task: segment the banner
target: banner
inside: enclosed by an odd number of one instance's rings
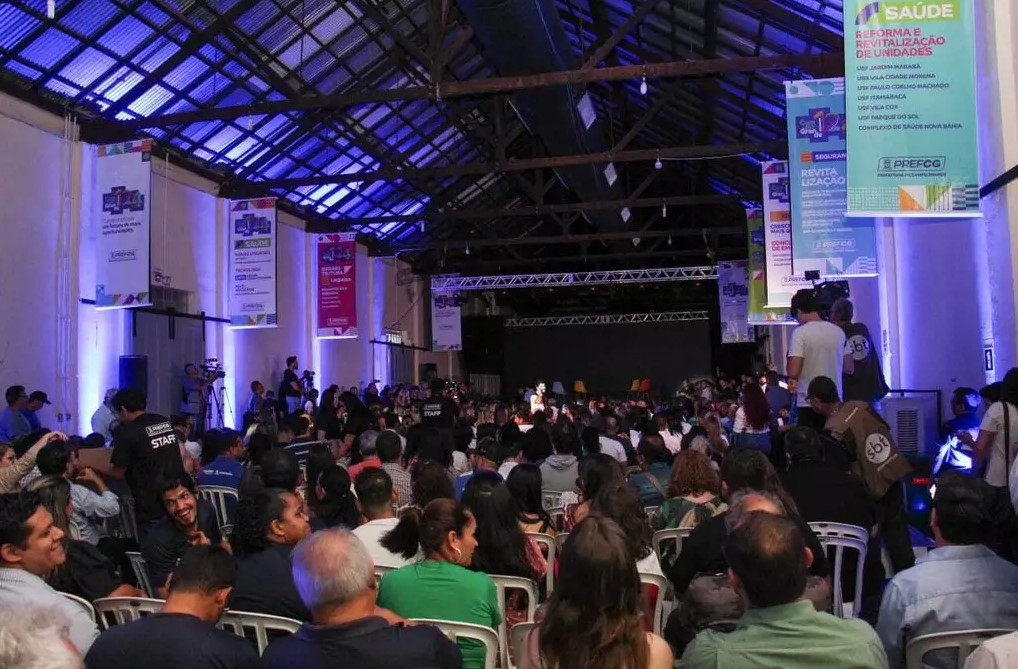
[[[749,325],[766,325],[797,324],[791,317],[788,308],[769,308],[765,307],[767,290],[765,268],[766,264],[764,222],[764,217],[762,209],[746,209],[748,233],[748,270],[749,290],[748,321]]]
[[[230,282],[229,290],[230,318],[231,326],[252,328],[265,327],[275,327],[277,323],[277,286],[276,281],[277,259],[276,222],[276,202],[274,198],[232,201],[230,208]]]
[[[971,217],[979,214],[979,187],[974,12],[972,0],[889,0],[845,2],[846,78],[851,126],[848,138],[848,211],[850,216],[947,217]]]
[[[433,292],[431,296],[432,300],[431,319],[432,329],[432,351],[449,351],[462,349],[461,315],[461,300],[459,294],[454,292]]]
[[[357,321],[356,272],[356,237],[354,233],[318,235],[315,243],[317,287],[316,314],[317,338],[354,338],[358,336]]]
[[[96,178],[99,191],[99,229],[97,239],[95,302],[96,308],[118,308],[150,305],[151,175],[151,161],[152,139],[99,146]]]
[[[800,288],[813,286],[802,276],[792,275],[792,246],[789,171],[788,161],[771,161],[762,163],[763,187],[763,208],[765,249],[766,307],[785,309],[790,307],[792,297]]]
[[[847,194],[846,129],[844,80],[840,78],[785,82],[789,138],[792,253],[792,268],[795,275],[804,276],[807,271],[817,271],[822,278],[873,276],[877,274],[875,229],[873,220],[859,219],[846,219]]]
[[[749,279],[747,261],[718,261],[717,266],[719,300],[720,304],[721,344],[755,342],[753,329],[748,322]]]

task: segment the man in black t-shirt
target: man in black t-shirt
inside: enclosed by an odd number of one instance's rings
[[[85,665],[90,669],[134,669],[139,666],[148,669],[248,669],[257,665],[258,657],[253,646],[245,639],[214,627],[226,608],[235,575],[235,566],[231,554],[217,546],[199,546],[186,550],[173,573],[166,602],[160,612],[142,617],[136,621],[111,627],[95,641],[85,659]]]
[[[430,385],[431,395],[424,403],[421,410],[421,421],[423,425],[451,430],[454,426],[460,409],[454,400],[444,394],[445,382],[440,379],[432,380]]]
[[[283,373],[282,381],[279,388],[279,396],[287,414],[294,414],[301,410],[302,391],[299,377],[297,376],[296,371],[298,364],[298,360],[296,356],[291,356],[286,359],[286,368]]]
[[[162,517],[164,513],[155,485],[159,479],[184,473],[186,461],[183,440],[166,417],[146,412],[146,396],[134,389],[124,389],[115,394],[111,403],[120,425],[114,431],[111,460],[112,477],[126,480],[134,498],[136,519],[140,537],[144,534],[148,525]]]
[[[141,542],[141,552],[147,564],[151,584],[159,597],[165,597],[167,578],[173,571],[182,555],[192,546],[205,545],[220,545],[229,550],[228,544],[224,542],[214,508],[208,502],[198,500],[195,494],[195,483],[186,473],[164,479],[156,485],[164,511],[164,517],[153,525]]]

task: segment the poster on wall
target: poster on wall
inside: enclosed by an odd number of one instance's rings
[[[120,308],[150,305],[151,221],[151,162],[152,140],[135,141],[99,146],[96,173],[99,206],[98,219],[95,298],[95,308]]]
[[[767,289],[766,280],[766,263],[764,221],[763,209],[746,209],[748,236],[748,277],[749,285],[748,324],[753,325],[768,325],[797,324],[791,319],[788,308],[766,308]]]
[[[974,1],[968,0],[906,0],[845,3],[844,22],[848,115],[851,125],[848,136],[848,216],[877,217],[971,217],[979,215],[979,188]]]
[[[277,281],[276,202],[274,198],[230,201],[230,290],[229,297],[231,326],[241,328],[275,327],[277,323]]]
[[[769,161],[762,164],[765,253],[766,307],[786,309],[790,306],[792,297],[799,288],[812,286],[803,276],[795,276],[792,272],[792,249],[789,168],[788,161]]]
[[[717,266],[721,329],[721,344],[743,343],[755,341],[754,332],[748,321],[749,281],[747,261],[718,261]]]
[[[431,318],[432,332],[432,351],[455,351],[462,350],[461,309],[461,296],[455,292],[433,292],[431,296],[432,300]]]
[[[877,274],[875,225],[872,220],[846,218],[847,186],[845,90],[843,78],[785,82],[789,146],[792,252],[792,270],[795,275],[804,276],[807,271],[817,271],[822,278],[839,278],[873,276]]]
[[[316,336],[320,338],[354,338],[358,337],[356,291],[356,233],[318,234],[315,244],[317,288],[316,293]]]

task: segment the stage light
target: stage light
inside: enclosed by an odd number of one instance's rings
[[[663,168],[663,164],[659,154],[658,155],[654,164],[655,171],[656,170],[660,170]]]
[[[647,81],[646,76],[642,76],[640,85],[639,90],[641,95],[646,95],[648,91],[648,85]]]

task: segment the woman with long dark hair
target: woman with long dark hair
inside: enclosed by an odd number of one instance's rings
[[[627,484],[614,484],[600,490],[594,499],[589,512],[614,520],[624,531],[629,548],[637,563],[638,572],[664,576],[657,554],[653,551],[652,540],[653,533],[650,526],[639,495]]]
[[[455,493],[453,483],[449,476],[447,467],[442,463],[428,461],[416,463],[411,472],[412,489],[414,504],[422,509],[435,499],[454,499]]]
[[[330,388],[326,390],[322,396],[318,411],[315,417],[316,434],[318,441],[333,441],[342,439],[343,435],[342,424],[340,420],[340,397],[337,389]]]
[[[327,444],[315,443],[310,448],[307,455],[305,470],[306,498],[309,505],[317,507],[321,502],[318,485],[322,472],[336,464],[332,451]]]
[[[543,619],[526,637],[522,657],[516,658],[519,669],[671,669],[674,661],[670,647],[662,638],[645,631],[642,590],[635,559],[624,531],[613,521],[595,514],[588,517],[570,534],[561,553],[560,574]]]
[[[230,607],[237,610],[287,617],[310,622],[311,614],[300,598],[293,583],[290,556],[293,547],[311,532],[305,505],[296,494],[269,487],[239,500],[234,515],[234,526],[231,543],[237,562],[236,576],[229,603]]]
[[[537,581],[545,576],[547,565],[540,551],[523,532],[518,524],[518,509],[506,485],[495,475],[490,472],[478,472],[467,485],[463,497],[463,505],[471,511],[477,522],[477,548],[474,553],[472,567],[476,570],[495,575],[521,576]]]
[[[584,519],[589,512],[592,501],[602,488],[624,484],[623,474],[620,464],[611,456],[601,453],[595,453],[584,457],[579,461],[577,485],[580,495],[580,502],[574,505],[566,504],[564,511],[564,529],[567,533],[576,525]]]
[[[755,383],[749,383],[743,387],[743,403],[736,411],[733,430],[734,434],[733,448],[758,450],[765,453],[769,453],[771,449],[770,423],[771,419],[769,404],[761,387]]]
[[[352,483],[348,471],[340,465],[334,464],[323,470],[318,479],[315,496],[308,496],[316,501],[310,506],[313,513],[312,527],[315,531],[340,525],[353,529],[360,525],[361,515],[351,488]]]
[[[526,463],[520,463],[513,468],[506,480],[506,486],[517,506],[518,511],[517,520],[521,530],[525,532],[533,532],[553,535],[557,533],[550,516],[543,506],[542,493],[542,475],[539,466]]]

